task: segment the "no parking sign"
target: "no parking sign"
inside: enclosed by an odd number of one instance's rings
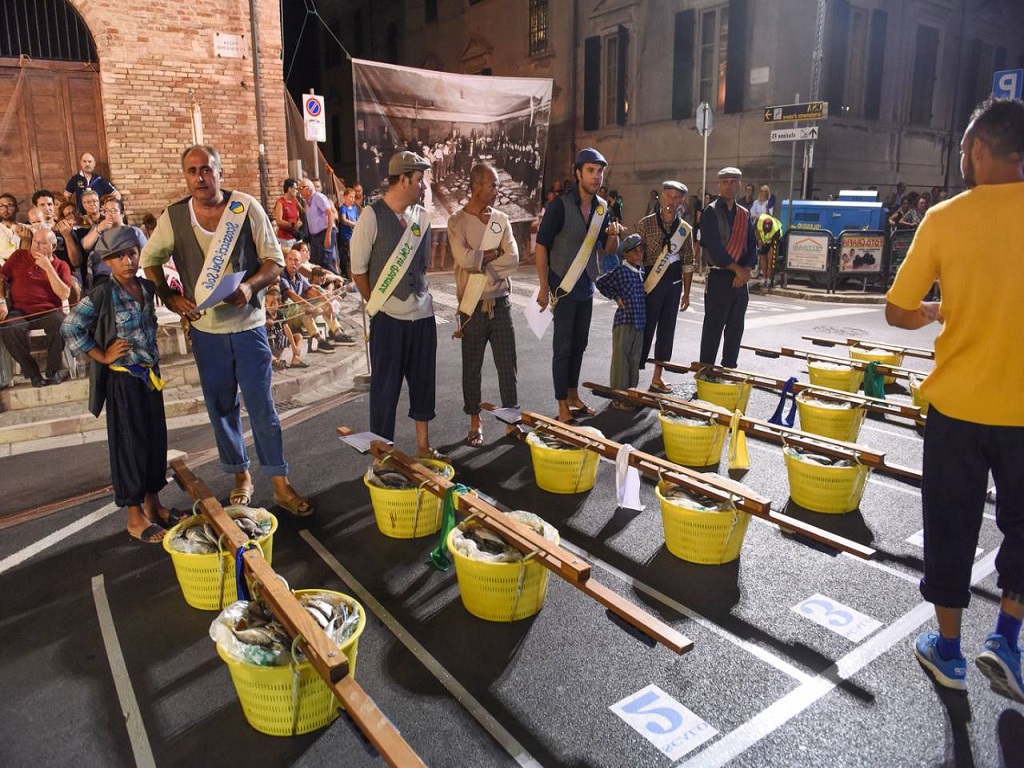
[[[312,93],[303,95],[303,112],[305,139],[309,141],[326,142],[326,127],[323,97]]]

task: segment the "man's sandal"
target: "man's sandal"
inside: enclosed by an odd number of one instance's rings
[[[154,523],[151,523],[137,535],[128,530],[129,539],[145,544],[160,544],[166,532],[164,528]]]
[[[249,506],[251,502],[254,490],[254,486],[251,480],[247,483],[239,483],[234,487],[229,496],[229,505],[236,506]]]
[[[285,510],[294,516],[299,517],[307,517],[313,513],[313,507],[307,499],[297,494],[286,499],[275,494],[273,498],[275,505]]]
[[[484,440],[482,429],[477,429],[475,430],[470,430],[464,442],[467,446],[475,448],[482,447]]]
[[[418,453],[417,458],[420,459],[426,459],[443,463],[450,464],[452,459],[448,456],[433,448],[431,448],[426,451]]]

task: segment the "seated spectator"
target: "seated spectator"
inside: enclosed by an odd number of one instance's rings
[[[20,366],[23,375],[36,387],[44,386],[44,379],[30,351],[28,332],[34,330],[43,330],[46,336],[47,348],[46,383],[57,385],[66,379],[61,369],[64,344],[59,328],[65,316],[61,305],[71,296],[72,279],[69,266],[55,257],[56,237],[52,230],[44,226],[33,228],[31,251],[17,250],[0,268],[0,340]]]
[[[353,345],[356,341],[341,331],[332,308],[321,290],[312,286],[308,280],[299,270],[301,256],[297,250],[291,250],[285,256],[285,266],[279,281],[282,297],[286,302],[283,308],[283,315],[293,330],[304,329],[311,340],[316,339],[318,352],[333,352],[333,341],[343,345]],[[330,342],[317,330],[313,317],[323,316],[331,336]]]
[[[898,229],[903,218],[911,209],[911,201],[909,195],[906,195],[901,199],[899,207],[894,210],[888,217],[888,224],[893,229]]]
[[[301,360],[301,348],[303,337],[301,333],[294,332],[281,315],[281,291],[279,286],[273,285],[268,288],[265,296],[266,326],[268,341],[273,357],[272,364],[273,370],[277,371],[289,368],[307,368],[308,364]],[[285,351],[290,351],[290,363],[284,360]]]
[[[923,219],[928,207],[929,203],[928,199],[926,195],[920,195],[917,199],[913,208],[910,208],[900,219],[899,224],[904,227],[917,227]]]
[[[98,198],[111,193],[120,198],[120,192],[106,179],[98,174],[94,173],[96,166],[96,159],[91,153],[85,152],[80,157],[80,171],[68,180],[64,192],[65,199],[76,202],[82,212],[81,201],[82,196],[86,190],[91,190],[96,192]]]
[[[157,225],[157,218],[151,213],[145,213],[142,219],[142,230],[148,240],[151,236]]]

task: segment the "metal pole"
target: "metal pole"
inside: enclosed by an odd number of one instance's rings
[[[702,178],[702,185],[701,189],[702,195],[707,196],[706,182],[707,160],[708,136],[709,132],[707,128],[708,123],[707,119],[707,115],[709,107],[704,101],[704,118],[703,123],[704,127],[703,136],[703,155]],[[703,209],[704,205],[703,198],[697,202]]]
[[[249,0],[250,15],[252,62],[254,85],[258,146],[258,160],[261,204],[265,210],[268,204],[267,179],[268,175],[265,147],[265,137],[263,117],[261,79],[259,45],[258,39],[259,33],[256,0]]]
[[[821,62],[823,58],[823,42],[826,14],[826,0],[817,0],[816,29],[816,35],[815,48],[812,59],[812,73],[810,101],[817,101],[819,97]],[[803,179],[803,197],[808,200],[811,196],[811,191],[808,187],[813,166],[815,141],[811,139],[805,144],[805,155]]]
[[[795,163],[795,146],[796,142],[791,142],[791,149],[790,179],[789,186],[790,205],[787,210],[786,221],[786,230],[788,231],[790,227],[791,221],[793,203],[796,198],[794,191]],[[799,103],[800,95],[798,92],[794,99],[794,103]]]

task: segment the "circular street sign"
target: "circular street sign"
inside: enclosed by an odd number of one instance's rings
[[[313,117],[317,117],[321,111],[321,105],[318,98],[308,98],[305,103],[305,107],[308,114]]]
[[[696,112],[696,127],[700,135],[703,136],[710,134],[713,128],[713,113],[708,102],[704,101],[698,105]]]

